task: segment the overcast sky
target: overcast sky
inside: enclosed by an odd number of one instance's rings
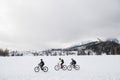
[[[0,48],[6,48],[16,50],[14,49],[21,50],[38,50],[52,48],[62,48],[70,46],[76,44],[80,44],[81,42],[88,41],[96,41],[98,37],[99,38],[105,40],[103,39],[112,38],[116,38],[120,40],[120,0],[0,0]]]

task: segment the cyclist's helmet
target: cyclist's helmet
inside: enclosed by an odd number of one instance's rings
[[[58,59],[61,60],[61,58]]]

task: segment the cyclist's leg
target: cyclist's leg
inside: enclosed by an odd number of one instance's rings
[[[61,63],[61,68],[63,68],[63,63]]]
[[[71,64],[74,68],[74,63],[72,62],[71,63]]]
[[[45,65],[40,65],[41,70],[43,70],[43,66]]]
[[[74,65],[74,69],[76,67],[76,63],[74,63],[73,67]]]
[[[42,65],[40,65],[41,70],[42,69]]]
[[[75,64],[73,64],[74,69],[75,68]]]

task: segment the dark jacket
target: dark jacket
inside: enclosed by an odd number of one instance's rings
[[[76,64],[76,61],[74,60],[72,60],[72,64]]]
[[[41,66],[45,64],[42,60],[39,65],[41,65]]]

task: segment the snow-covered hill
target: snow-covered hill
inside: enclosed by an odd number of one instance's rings
[[[120,56],[64,56],[60,58],[63,58],[65,60],[65,64],[68,66],[71,60],[69,59],[73,58],[76,59],[78,65],[79,63],[80,67],[80,70],[78,71],[73,70],[71,71],[66,70],[66,71],[61,70],[57,71],[54,70],[54,66],[58,63],[58,56],[51,56],[45,57],[47,56],[42,57],[25,56],[23,57],[0,57],[0,80],[120,80],[120,65],[119,60],[120,62]],[[34,72],[34,68],[39,62],[41,57],[42,58],[45,62],[46,66],[50,67],[49,68],[49,71],[46,73],[45,73],[41,71],[37,73]]]
[[[92,41],[94,42],[90,42],[80,45],[76,45],[69,47],[65,48],[61,49],[63,48],[56,49],[52,48],[54,49],[50,49],[38,51],[10,51],[9,56],[64,56],[68,55],[66,56],[71,55],[105,55],[103,54],[110,55],[120,55],[120,44],[114,41]]]

